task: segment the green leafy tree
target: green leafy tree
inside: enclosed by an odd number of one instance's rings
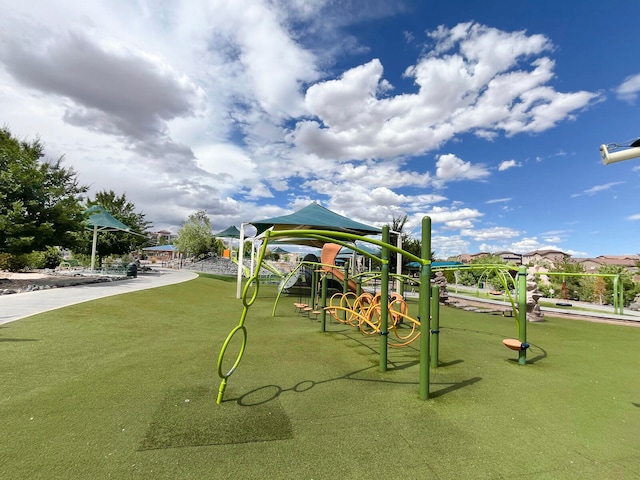
[[[561,276],[555,275],[551,277],[551,288],[553,288],[559,298],[568,299],[582,298],[585,295],[587,299],[592,296],[592,287],[589,292],[588,288],[593,286],[589,282],[585,280],[587,277],[573,275]],[[585,273],[583,264],[566,260],[557,264],[549,271],[557,273],[581,274]]]
[[[151,222],[145,220],[145,214],[137,211],[135,205],[126,199],[126,194],[118,195],[111,190],[98,192],[93,199],[88,199],[86,208],[96,205],[102,206],[115,218],[132,229],[137,235],[118,231],[112,232],[100,232],[97,238],[96,253],[98,264],[102,264],[102,260],[106,257],[114,255],[127,255],[149,244],[149,239],[146,234],[151,226]],[[82,235],[82,248],[77,249],[81,253],[90,254],[92,247],[92,232],[85,229]]]
[[[56,161],[44,161],[43,145],[38,140],[27,142],[13,137],[7,128],[0,128],[0,252],[15,255],[25,254],[35,251],[44,251],[51,246],[73,247],[77,239],[76,233],[83,230],[84,209],[80,202],[88,187],[78,184],[76,172],[71,168],[62,167],[62,157]]]
[[[469,262],[474,268],[466,269],[461,269],[458,274],[458,280],[460,284],[470,286],[478,284],[480,281],[487,283],[496,289],[503,289],[504,287],[498,275],[491,266],[498,265],[505,265],[504,260],[498,255],[485,255],[474,259]]]
[[[631,273],[625,268],[621,266],[610,265],[606,265],[598,268],[598,273],[607,274],[618,274],[620,277],[618,288],[623,288],[624,305],[627,306],[633,301],[635,296],[638,292],[638,286],[633,282]],[[605,286],[604,299],[604,303],[608,304],[612,304],[614,291],[613,286],[613,277],[603,277]]]
[[[223,252],[226,248],[224,242],[218,238],[214,237],[211,249],[211,251],[215,253],[219,256],[223,255]]]
[[[250,240],[246,240],[243,245],[243,257],[248,258],[251,256],[251,251],[253,244]]]
[[[212,251],[214,244],[214,238],[211,229],[210,221],[205,211],[199,211],[194,214],[190,215],[187,220],[183,224],[174,243],[184,255],[197,257],[205,255]]]
[[[390,243],[395,246],[397,243],[398,234],[400,235],[402,242],[402,249],[407,252],[418,257],[421,257],[422,251],[422,240],[411,237],[408,233],[404,232],[404,228],[408,219],[408,215],[405,215],[398,217],[393,216],[392,221],[390,226],[390,230],[397,233],[390,233]],[[392,273],[395,273],[396,268],[395,253],[391,255],[392,259],[389,266]],[[407,257],[403,257],[403,264],[404,264],[410,261]],[[435,258],[435,252],[431,251],[430,259]]]

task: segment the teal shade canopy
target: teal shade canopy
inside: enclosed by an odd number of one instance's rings
[[[115,218],[103,207],[99,205],[95,205],[87,209],[86,213],[89,214],[87,224],[92,230],[96,226],[98,231],[123,231],[131,233],[136,233],[129,227]]]
[[[227,238],[240,238],[240,233],[239,229],[232,225],[233,226],[230,226],[224,230],[218,233],[214,234],[214,237]]]
[[[343,232],[361,235],[373,235],[381,233],[381,229],[355,221],[331,211],[314,202],[291,214],[278,217],[268,218],[250,223],[256,227],[258,235],[263,232],[272,227],[274,231],[283,230],[326,230]]]

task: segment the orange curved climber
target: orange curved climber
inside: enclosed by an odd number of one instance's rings
[[[341,282],[344,282],[344,273],[339,269],[335,267],[335,262],[338,254],[342,247],[341,245],[330,243],[325,243],[322,249],[320,261],[322,265],[322,270],[331,273],[335,278]],[[357,284],[352,280],[348,280],[348,289],[353,292],[357,291]]]

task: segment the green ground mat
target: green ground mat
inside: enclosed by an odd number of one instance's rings
[[[170,390],[156,412],[140,446],[140,450],[148,450],[211,445],[220,445],[293,439],[292,426],[278,399],[274,398],[267,402],[256,405],[244,406],[236,402],[225,402],[220,405],[216,404],[217,391],[210,387],[196,387]]]

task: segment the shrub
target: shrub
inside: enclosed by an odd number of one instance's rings
[[[25,268],[27,263],[26,260],[25,255],[15,255],[7,253],[0,253],[0,270],[5,270],[15,272],[21,270]]]
[[[63,259],[59,248],[55,247],[48,247],[43,253],[44,259],[42,268],[54,269],[60,264]]]

